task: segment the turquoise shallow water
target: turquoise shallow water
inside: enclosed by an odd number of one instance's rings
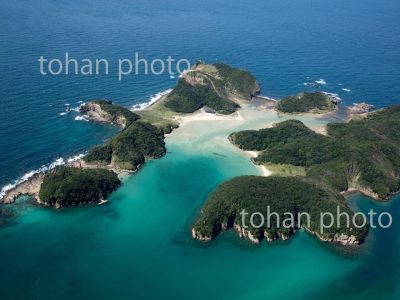
[[[321,286],[346,274],[361,264],[360,260],[334,253],[306,234],[300,233],[290,244],[256,247],[239,240],[234,234],[227,234],[207,246],[191,240],[190,233],[190,223],[206,197],[216,184],[236,174],[258,174],[245,157],[233,156],[225,158],[187,154],[178,147],[170,147],[171,154],[161,160],[149,162],[140,173],[128,179],[122,188],[112,195],[110,205],[99,207],[85,207],[57,212],[30,206],[25,209],[15,225],[0,231],[2,243],[0,254],[5,259],[2,263],[1,281],[2,295],[33,298],[38,296],[48,298],[92,297],[108,298],[113,296],[142,299],[171,298],[234,298],[243,299],[301,295],[309,291],[309,283],[317,278]],[[16,279],[20,288],[15,289]],[[324,268],[313,268],[318,265]]]
[[[191,240],[190,225],[209,193],[224,180],[240,174],[259,174],[259,170],[252,165],[246,156],[242,155],[227,143],[215,144],[209,148],[195,147],[189,142],[173,143],[175,139],[168,138],[168,155],[161,159],[148,162],[139,173],[128,178],[122,187],[110,197],[111,204],[103,206],[88,206],[57,211],[41,208],[22,198],[17,205],[19,215],[14,219],[15,223],[0,230],[2,266],[0,274],[0,284],[3,296],[7,299],[55,299],[85,298],[94,299],[160,299],[188,298],[193,299],[317,299],[324,298],[373,299],[395,299],[399,294],[398,283],[399,269],[397,255],[400,244],[398,236],[399,225],[397,221],[389,231],[372,231],[367,244],[356,253],[346,252],[321,243],[302,231],[290,241],[253,246],[229,231],[207,245]],[[366,211],[371,207],[380,210],[388,210],[394,213],[394,219],[398,221],[400,202],[396,198],[388,204],[380,205],[357,195],[352,195],[349,202],[352,207]],[[213,134],[206,135],[198,141],[204,147],[207,138],[213,142]]]
[[[397,0],[336,0],[273,0],[269,1],[177,0],[126,1],[84,0],[72,4],[59,0],[19,1],[0,0],[0,186],[29,171],[59,158],[76,154],[114,135],[116,128],[74,120],[74,115],[60,116],[66,102],[76,107],[77,102],[95,98],[108,98],[128,107],[174,85],[175,81],[167,76],[139,76],[119,82],[115,76],[78,77],[39,77],[36,59],[41,55],[58,58],[67,50],[78,59],[104,57],[113,60],[132,55],[136,50],[151,59],[170,55],[195,61],[200,58],[210,62],[220,60],[252,71],[261,83],[264,94],[279,97],[304,90],[303,82],[326,79],[324,90],[337,93],[348,103],[364,100],[379,107],[399,102],[400,86],[400,45],[398,21],[400,6]],[[190,224],[209,193],[221,182],[236,175],[260,173],[241,153],[213,140],[213,147],[202,147],[173,140],[168,142],[169,155],[159,160],[150,162],[111,197],[109,205],[55,211],[36,206],[26,199],[9,208],[18,214],[0,228],[0,290],[2,299],[106,299],[110,298],[129,299],[185,298],[194,299],[399,299],[400,201],[398,197],[386,204],[374,203],[358,195],[350,196],[350,204],[363,211],[372,208],[391,211],[395,220],[391,230],[372,230],[366,245],[356,253],[346,253],[323,244],[302,232],[289,242],[255,247],[228,232],[206,246],[190,239]],[[205,135],[197,143],[208,141]]]

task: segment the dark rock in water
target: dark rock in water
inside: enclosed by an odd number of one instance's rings
[[[211,153],[213,154],[220,157],[226,158],[228,156],[215,152]]]
[[[15,213],[10,209],[4,207],[0,207],[0,227],[5,225],[9,224],[11,219],[15,216]]]

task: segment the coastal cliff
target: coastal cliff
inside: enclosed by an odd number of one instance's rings
[[[107,123],[109,124],[116,125],[120,127],[125,128],[140,118],[138,115],[125,108],[121,106],[115,105],[110,101],[106,100],[94,100],[80,106],[79,111],[85,114],[90,121]]]
[[[5,194],[1,200],[0,198],[0,203],[8,204],[12,203],[20,196],[27,195],[39,200],[39,193],[41,185],[43,181],[45,174],[44,172],[40,172],[33,175],[27,180],[20,183],[14,187],[5,192]]]
[[[239,237],[247,240],[254,244],[260,244],[263,239],[271,243],[276,241],[280,239],[283,241],[289,240],[293,234],[294,234],[299,230],[294,228],[292,233],[286,235],[280,232],[275,236],[271,235],[268,231],[264,231],[262,238],[257,237],[252,234],[251,231],[243,228],[238,224],[234,224],[233,228],[239,236]],[[333,237],[329,238],[322,236],[320,233],[313,231],[306,227],[302,227],[305,231],[312,235],[316,236],[320,241],[330,243],[335,243],[339,244],[343,246],[355,246],[360,245],[361,241],[354,235],[347,235],[343,233],[339,234],[335,234]],[[199,233],[195,228],[192,228],[192,238],[204,242],[209,242],[213,239],[209,236],[204,236]],[[221,233],[232,228],[222,228]]]

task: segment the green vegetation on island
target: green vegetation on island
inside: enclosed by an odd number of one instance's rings
[[[320,92],[306,92],[293,96],[289,96],[282,99],[278,102],[276,107],[278,111],[285,113],[304,113],[308,112],[317,113],[324,113],[335,110],[336,105],[329,96],[324,93]]]
[[[106,122],[119,125],[123,127],[127,127],[140,118],[140,116],[134,113],[128,109],[124,107],[117,105],[113,104],[112,101],[106,100],[96,100],[85,104],[80,107],[80,111],[84,113],[93,112],[97,112]],[[97,105],[101,108],[99,109],[95,106]]]
[[[252,96],[259,92],[259,87],[255,78],[249,72],[234,68],[222,63],[212,65],[208,65],[201,62],[198,62],[193,69],[186,72],[179,80],[175,88],[167,97],[164,105],[168,108],[176,112],[185,113],[190,113],[206,106],[219,113],[224,114],[230,114],[236,111],[240,107],[237,100],[251,100]]]
[[[194,238],[201,240],[211,240],[221,232],[234,227],[241,237],[246,237],[257,243],[264,239],[271,241],[278,238],[287,239],[300,227],[314,233],[322,240],[336,242],[346,245],[362,243],[368,231],[368,226],[358,227],[363,222],[362,217],[356,216],[347,206],[341,192],[357,190],[375,199],[386,199],[400,190],[400,104],[368,114],[367,118],[360,120],[353,120],[348,123],[328,123],[327,136],[316,133],[297,120],[290,120],[279,123],[271,128],[256,130],[247,130],[231,134],[229,140],[242,149],[250,151],[259,151],[259,155],[253,159],[255,163],[272,166],[277,172],[271,177],[243,176],[237,177],[222,184],[209,198],[193,227],[192,233]],[[257,228],[250,226],[249,217],[254,213],[260,213],[265,217],[270,212],[277,212],[281,220],[285,218],[285,213],[309,213],[311,221],[308,227],[301,219],[295,219],[296,223],[289,228],[277,228],[273,223]],[[338,205],[341,212],[345,212],[357,221],[347,226],[340,217],[339,223],[321,232],[320,214],[331,213],[337,223]],[[240,211],[246,210],[245,224],[250,228],[244,228]]]
[[[39,196],[41,202],[50,206],[61,207],[85,203],[96,203],[105,198],[120,186],[120,181],[115,173],[109,170],[103,169],[82,169],[60,166],[46,174],[40,187]]]
[[[169,133],[175,128],[179,126],[176,117],[187,113],[191,113],[203,107],[207,108],[207,111],[228,114],[235,112],[240,106],[239,102],[251,100],[252,96],[259,93],[259,86],[254,76],[248,72],[220,63],[212,65],[199,62],[192,67],[192,69],[184,73],[177,83],[175,88],[161,99],[144,110],[136,111],[143,122],[147,122],[159,128],[165,133]]]
[[[178,112],[192,112],[204,106],[221,113],[229,114],[235,111],[239,106],[236,102],[249,99],[260,91],[257,81],[250,73],[222,64],[209,65],[199,62],[194,67],[183,75],[172,92],[164,96],[148,109],[136,112],[114,104],[107,100],[94,100],[80,106],[80,111],[88,120],[107,123],[120,126],[122,130],[118,134],[102,145],[92,148],[82,159],[69,163],[68,167],[61,167],[47,174],[42,173],[8,191],[4,197],[9,201],[14,201],[19,195],[30,195],[40,199],[45,204],[59,206],[94,201],[105,196],[119,185],[119,180],[113,172],[130,171],[136,171],[148,158],[159,158],[166,153],[164,134],[170,132],[179,125],[177,120]]]
[[[304,167],[307,177],[314,178],[338,191],[347,191],[351,189],[356,189],[376,199],[387,199],[400,189],[400,131],[400,106],[396,105],[370,114],[366,119],[349,121],[349,123],[336,123],[328,124],[328,137],[318,134],[308,128],[300,121],[292,120],[281,122],[271,129],[251,130],[234,133],[230,136],[231,141],[243,150],[261,151],[258,157],[253,160],[260,164],[283,164]]]
[[[235,112],[239,105],[218,95],[211,84],[200,85],[202,84],[194,85],[188,83],[185,79],[180,78],[175,88],[168,97],[165,106],[177,112],[186,113],[191,113],[201,108],[206,105],[219,113],[228,114]]]
[[[352,218],[354,214],[346,205],[345,199],[340,193],[319,187],[311,180],[301,177],[280,177],[240,176],[223,183],[211,194],[193,228],[193,237],[203,240],[209,240],[214,238],[222,231],[233,228],[242,236],[244,236],[257,243],[264,239],[271,241],[281,238],[288,239],[297,229],[304,227],[309,231],[317,234],[320,239],[330,241],[340,241],[344,243],[356,244],[362,242],[368,231],[368,226],[357,228],[353,226],[347,227],[347,218],[336,218],[338,206],[341,212],[347,213]],[[321,212],[330,213],[335,216],[334,224],[329,228],[324,228],[321,232]],[[251,226],[250,218],[253,213],[260,213],[264,218],[264,223],[259,215],[253,218],[253,222],[258,228]],[[356,217],[357,224],[362,224],[363,220]],[[246,214],[240,214],[244,210]],[[309,218],[303,214],[307,213]],[[279,217],[272,213],[277,213]],[[288,213],[292,214],[292,218]]]
[[[166,152],[164,137],[164,130],[156,127],[149,123],[143,121],[139,115],[133,112],[128,109],[114,104],[111,101],[102,100],[98,101],[92,101],[81,106],[80,111],[87,114],[90,120],[105,122],[118,125],[123,128],[121,132],[104,144],[93,148],[89,152],[83,159],[87,164],[95,164],[100,167],[105,166],[109,166],[116,169],[127,170],[136,170],[140,165],[144,163],[146,158],[157,158],[163,156]]]
[[[140,165],[144,163],[146,158],[157,158],[163,156],[166,152],[163,132],[157,128],[150,124],[138,121],[136,121],[124,129],[118,134],[104,145],[93,148],[83,159],[88,163],[94,163],[106,165],[112,164],[113,167],[125,170],[136,170]]]

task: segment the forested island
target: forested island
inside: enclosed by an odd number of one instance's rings
[[[44,178],[39,191],[39,199],[40,203],[58,208],[73,205],[92,203],[97,203],[102,200],[104,201],[108,195],[119,187],[121,182],[116,174],[110,170],[102,169],[81,169],[70,167],[60,166],[48,173]]]
[[[376,200],[386,200],[399,191],[400,185],[400,104],[368,114],[366,118],[345,123],[328,123],[327,136],[316,133],[297,120],[290,120],[279,123],[273,127],[259,130],[248,130],[234,133],[228,138],[240,149],[259,152],[258,156],[253,159],[255,163],[270,166],[283,166],[280,176],[266,177],[238,177],[222,184],[209,198],[192,230],[193,237],[200,240],[210,240],[216,237],[220,232],[229,228],[235,228],[241,236],[244,236],[255,242],[265,239],[271,241],[279,237],[286,239],[296,230],[301,227],[318,235],[321,240],[351,244],[357,244],[362,242],[367,232],[367,228],[335,228],[322,236],[317,234],[319,225],[312,222],[309,228],[298,222],[290,231],[268,228],[243,230],[238,223],[238,211],[244,208],[250,212],[264,212],[269,204],[277,213],[302,211],[309,212],[312,216],[321,211],[330,212],[334,206],[339,205],[352,214],[347,207],[342,194],[351,191],[359,191]]]
[[[330,97],[327,93],[319,92],[306,92],[296,95],[292,96],[288,96],[284,98],[277,102],[276,109],[281,112],[286,113],[325,113],[333,111],[337,108],[338,102],[337,100]]]
[[[301,177],[283,177],[273,176],[269,177],[251,176],[241,176],[232,179],[220,185],[210,196],[192,230],[193,237],[200,240],[207,241],[214,238],[221,232],[233,228],[237,231],[240,237],[245,237],[255,243],[259,243],[264,239],[271,242],[279,239],[288,240],[299,228],[304,228],[308,231],[317,235],[319,239],[331,242],[339,242],[346,245],[362,243],[368,231],[368,225],[361,228],[352,227],[346,228],[344,219],[340,219],[340,225],[335,219],[335,224],[321,234],[320,212],[328,212],[336,216],[338,205],[341,211],[348,213],[351,217],[355,214],[346,206],[345,198],[339,193],[330,189],[321,187],[315,181]],[[274,212],[280,217],[271,217],[269,227],[266,223],[261,228],[252,227],[249,218],[254,213],[260,213],[265,217]],[[285,227],[281,222],[287,217],[286,213],[291,213],[294,217]],[[305,218],[297,217],[300,213],[307,213],[310,217],[309,221]],[[246,215],[241,215],[242,210],[246,211]],[[246,223],[248,228],[243,227]],[[260,220],[254,222],[259,224]]]

